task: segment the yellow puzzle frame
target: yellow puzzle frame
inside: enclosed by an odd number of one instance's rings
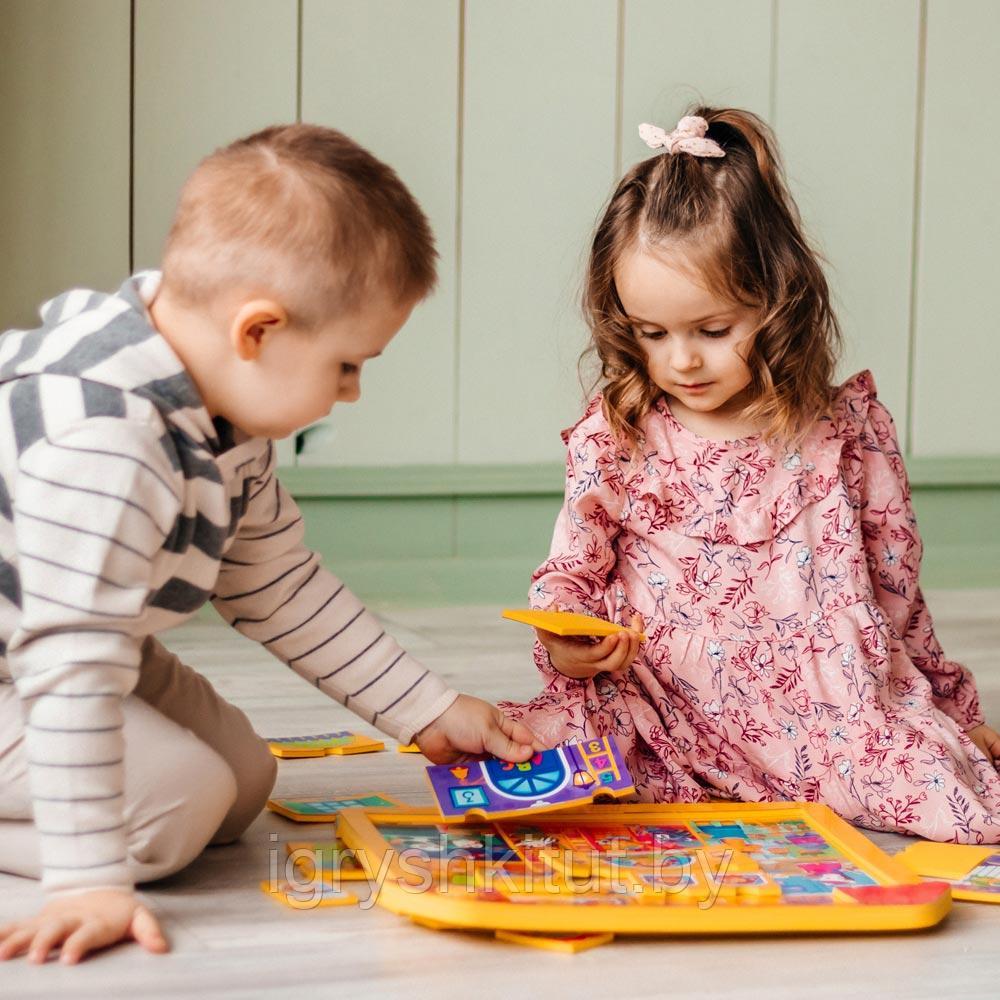
[[[460,897],[460,892],[413,891],[413,869],[402,866],[395,850],[379,832],[380,826],[478,827],[489,824],[446,820],[432,807],[371,811],[350,808],[339,814],[338,834],[378,884],[374,887],[379,905],[426,925],[440,928],[505,930],[562,933],[600,932],[687,935],[898,931],[928,928],[940,922],[951,909],[951,894],[941,883],[927,885],[825,806],[812,803],[709,803],[656,805],[636,804],[599,805],[520,818],[520,824],[535,827],[655,825],[739,822],[758,824],[801,821],[826,840],[828,845],[877,883],[873,888],[891,889],[903,901],[859,902],[853,895],[834,889],[832,905],[803,905],[763,898],[735,905],[721,900],[708,909],[666,901],[664,897],[641,900],[637,905],[622,905],[611,898],[582,905],[563,903],[495,901]],[[518,825],[518,821],[499,821],[499,825]]]

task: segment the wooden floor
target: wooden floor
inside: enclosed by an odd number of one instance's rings
[[[210,850],[183,872],[143,891],[172,941],[171,954],[150,956],[134,945],[121,945],[74,968],[29,966],[22,960],[0,965],[0,996],[15,998],[142,996],[253,997],[295,993],[302,997],[620,997],[693,996],[793,998],[869,995],[891,998],[1000,996],[1000,906],[958,903],[942,928],[929,933],[867,937],[617,940],[610,945],[574,956],[546,953],[497,942],[485,936],[422,929],[386,911],[346,908],[293,912],[263,896],[257,884],[268,877],[270,855],[284,841],[329,833],[327,825],[299,826],[269,813],[261,814],[240,844]],[[262,735],[287,735],[350,727],[361,732],[374,732],[224,625],[195,622],[167,635],[167,644],[211,679],[221,693],[246,711]],[[528,697],[537,690],[528,629],[500,620],[497,607],[383,611],[382,617],[405,646],[459,687],[491,699]],[[427,801],[421,756],[388,752],[354,757],[281,762],[276,795],[347,794],[385,791],[417,804]],[[947,652],[976,670],[990,722],[1000,724],[1000,591],[932,593],[928,595]],[[42,898],[35,883],[0,874],[0,922],[36,909]],[[904,838],[882,835],[875,839],[895,851]]]

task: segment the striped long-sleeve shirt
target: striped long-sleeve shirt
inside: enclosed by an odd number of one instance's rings
[[[0,679],[14,684],[23,704],[30,787],[41,846],[44,884],[49,890],[128,885],[123,794],[122,702],[136,684],[143,638],[184,621],[210,598],[224,619],[324,691],[393,737],[406,741],[450,705],[457,693],[403,651],[350,591],[303,544],[302,514],[276,478],[273,442],[243,436],[210,417],[181,361],[151,324],[146,307],[158,287],[159,275],[151,271],[128,280],[115,296],[75,289],[42,306],[42,328],[0,336]]]

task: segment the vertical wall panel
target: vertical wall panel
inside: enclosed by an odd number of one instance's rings
[[[778,5],[774,127],[786,161],[791,186],[810,236],[823,252],[847,344],[840,372],[845,377],[862,368],[872,368],[881,398],[896,416],[902,435],[906,422],[919,48],[919,3],[914,0],[889,0],[875,4],[860,0],[783,0]]]
[[[51,296],[73,286],[113,290],[128,274],[129,66],[129,0],[5,0],[0,17],[0,129],[4,141],[0,168],[0,328],[36,325],[38,305]]]
[[[269,124],[295,122],[297,79],[297,3],[289,0],[136,0],[134,93],[133,256],[135,268],[157,266],[181,185],[196,163],[215,148]],[[284,465],[295,462],[292,438],[277,443],[279,460]]]
[[[446,463],[454,460],[455,257],[460,9],[458,0],[371,0],[362,4],[349,0],[306,0],[303,10],[302,118],[342,130],[393,166],[429,215],[440,254],[438,287],[432,298],[420,305],[383,357],[367,363],[362,375],[362,398],[357,404],[336,407],[328,419],[306,434],[299,464],[381,464]]]
[[[217,147],[268,124],[296,120],[297,4],[292,0],[136,0],[135,48],[134,259],[136,268],[157,265],[181,184],[197,161]]]
[[[466,6],[462,245],[458,459],[467,462],[529,462],[560,459],[562,450],[557,432],[581,413],[581,393],[576,376],[576,359],[586,340],[577,302],[585,249],[599,207],[608,194],[614,177],[614,142],[617,5],[606,0],[562,0],[501,2],[475,0]]]
[[[639,138],[637,130],[639,123],[650,121],[669,131],[690,104],[702,101],[715,105],[744,107],[765,117],[769,115],[771,52],[771,0],[671,0],[626,0],[624,23],[624,59],[622,113],[622,159],[626,167],[652,153]]]
[[[921,455],[1000,455],[1000,394],[997,390],[998,377],[997,252],[1000,241],[1000,144],[1000,5],[990,0],[932,0],[928,5],[925,106],[920,220],[914,396],[914,451]]]

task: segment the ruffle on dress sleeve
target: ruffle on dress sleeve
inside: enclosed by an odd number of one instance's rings
[[[578,421],[574,424],[559,433],[564,445],[568,446],[572,436],[577,429],[588,422],[596,413],[601,412],[603,416],[602,406],[603,402],[603,394],[598,392],[589,402],[584,413]],[[602,421],[602,422],[606,428],[606,421]]]
[[[582,419],[562,435],[567,445],[567,463],[565,500],[556,522],[548,559],[533,573],[530,600],[532,608],[570,610],[598,616],[604,615],[608,580],[617,556],[614,540],[620,531],[627,493],[621,465],[627,457],[621,454],[601,409],[601,396],[591,401]]]
[[[751,545],[772,539],[789,526],[803,510],[826,497],[840,480],[841,454],[846,443],[859,436],[866,422],[870,401],[875,398],[875,384],[869,371],[863,371],[842,385],[835,398],[830,416],[823,418],[797,449],[784,454],[755,437],[733,442],[720,442],[719,461],[726,462],[727,472],[722,487],[698,493],[658,475],[649,479],[655,491],[640,497],[640,503],[666,511],[667,528],[690,537],[701,538],[721,544]]]

